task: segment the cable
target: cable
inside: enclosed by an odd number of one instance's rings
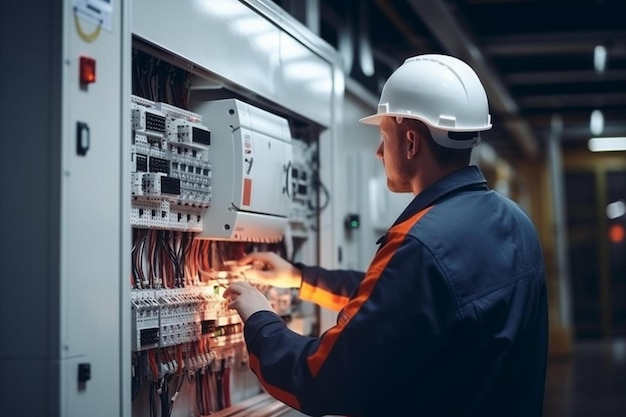
[[[149,280],[145,273],[143,268],[146,249],[146,244],[148,235],[148,231],[144,231],[141,241],[140,247],[136,257],[137,263],[137,268],[138,274],[142,288],[149,288]]]
[[[152,382],[150,386],[150,394],[149,398],[150,412],[150,417],[156,417],[158,416],[157,409],[157,397],[156,399],[157,393],[157,384],[156,382]]]
[[[143,382],[143,369],[141,357],[134,355],[133,359],[132,370],[132,383],[131,381],[132,388],[132,392],[131,397],[133,402],[137,397],[141,390]],[[137,360],[139,362],[137,365]]]
[[[133,228],[134,239],[134,243],[133,247],[131,251],[132,261],[132,266],[133,288],[138,289],[142,288],[142,285],[144,285],[144,280],[142,263],[143,257],[143,251],[145,244],[147,233],[144,229],[139,229]]]
[[[156,231],[151,230],[149,233],[148,243],[149,275],[149,280],[150,288],[157,288],[158,280],[157,276],[158,264],[157,253],[156,249],[157,245],[156,246],[157,235]]]
[[[196,385],[195,383],[196,391],[196,406],[200,415],[206,415],[207,411],[205,407],[205,403],[203,395],[202,382],[202,378],[200,377],[196,377]]]
[[[172,415],[173,409],[174,404],[182,387],[183,383],[185,379],[182,375],[178,375],[170,379],[176,383],[171,384],[174,386],[174,390],[173,394],[169,397],[169,401],[167,411],[167,415],[168,417]]]
[[[231,371],[230,366],[226,363],[224,370],[224,378],[223,382],[224,392],[224,407],[227,408],[231,406],[230,382],[230,375]]]
[[[169,231],[157,231],[157,256],[156,260],[159,266],[160,276],[163,278],[164,288],[173,288],[177,286],[176,276],[177,266],[177,262],[176,258],[169,235]],[[165,262],[168,257],[171,263]],[[164,256],[166,253],[167,257]]]
[[[326,187],[323,183],[319,178],[317,171],[315,173],[313,184],[316,189],[321,190],[325,197],[325,200],[323,204],[318,204],[317,208],[313,206],[309,200],[308,204],[310,210],[316,210],[318,214],[323,211],[329,204],[331,199],[330,193]]]
[[[220,410],[224,408],[224,387],[223,383],[224,375],[224,368],[225,360],[221,359],[220,363],[220,367],[215,373],[216,385],[217,391],[218,409]]]
[[[180,285],[184,288],[185,268],[190,251],[193,240],[193,236],[190,236],[188,233],[180,232],[180,244],[178,258],[179,269],[180,279]]]

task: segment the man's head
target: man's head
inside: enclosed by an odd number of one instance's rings
[[[418,119],[405,119],[397,117],[386,116],[381,118],[378,126],[381,138],[376,154],[383,163],[387,178],[388,188],[394,192],[410,192],[417,194],[428,185],[444,175],[448,173],[468,165],[471,157],[471,148],[463,149],[453,149],[444,147],[435,142],[427,125]]]
[[[409,192],[407,182],[413,183],[411,189],[415,194],[442,175],[468,164],[471,150],[480,140],[479,132],[491,128],[487,97],[483,86],[475,72],[464,62],[451,56],[431,54],[409,58],[389,77],[382,90],[377,113],[361,119],[361,123],[378,125],[381,132],[381,144],[376,154],[385,164],[389,187],[392,191]],[[392,135],[399,142],[391,142]]]

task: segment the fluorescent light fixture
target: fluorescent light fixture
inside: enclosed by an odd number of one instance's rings
[[[590,130],[593,135],[601,135],[604,129],[604,119],[602,111],[596,109],[591,113],[590,122]]]
[[[609,219],[613,220],[625,215],[626,213],[626,203],[622,200],[617,200],[607,205],[606,210],[606,214]]]
[[[611,151],[626,151],[626,137],[594,137],[589,140],[588,145],[589,150],[594,152]]]
[[[606,65],[607,55],[607,51],[605,47],[601,45],[599,45],[594,48],[594,67],[597,73],[601,73],[605,71]]]

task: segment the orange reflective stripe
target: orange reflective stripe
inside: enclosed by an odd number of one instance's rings
[[[250,365],[251,369],[254,371],[263,387],[265,388],[270,395],[286,404],[295,409],[300,410],[300,404],[297,398],[292,394],[267,382],[263,377],[261,372],[259,359],[254,355],[251,354],[249,357]]]
[[[300,288],[299,298],[309,301],[334,311],[339,311],[350,301],[349,297],[338,295],[320,288],[316,287],[305,282],[303,282]]]
[[[388,264],[395,252],[402,244],[410,229],[430,210],[431,206],[417,213],[413,216],[405,221],[391,228],[388,233],[388,239],[375,256],[370,266],[367,271],[364,279],[360,285],[356,297],[351,300],[341,312],[337,324],[326,332],[321,339],[317,351],[309,357],[307,361],[311,373],[315,378],[344,329],[353,317],[357,314],[361,307],[369,298],[378,280]]]

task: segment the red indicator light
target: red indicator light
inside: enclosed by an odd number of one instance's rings
[[[609,227],[609,239],[612,243],[616,244],[621,243],[623,242],[625,237],[626,237],[626,232],[624,228],[621,224],[614,224]]]
[[[96,61],[92,58],[81,56],[80,59],[80,84],[88,84],[96,82]]]

